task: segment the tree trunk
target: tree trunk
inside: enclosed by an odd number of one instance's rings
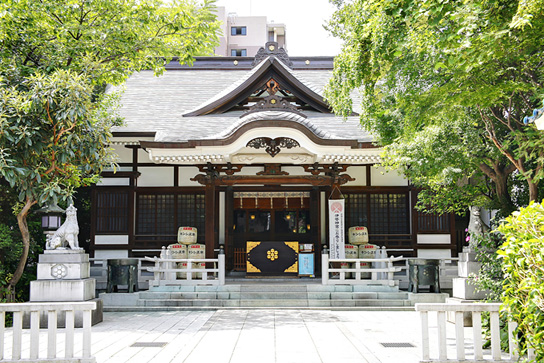
[[[480,169],[494,182],[495,186],[495,191],[497,200],[499,204],[499,208],[503,211],[505,216],[510,214],[516,209],[511,199],[508,186],[508,178],[511,173],[515,170],[514,166],[510,164],[503,166],[497,163],[491,166],[484,163],[480,164]]]
[[[498,202],[501,210],[503,211],[505,216],[510,214],[516,209],[510,195],[508,184],[508,178],[511,173],[506,173],[501,171],[496,173],[496,178],[493,180],[495,184],[495,189],[497,197]]]
[[[22,236],[23,246],[23,251],[19,261],[19,263],[12,277],[9,282],[8,287],[8,297],[7,295],[8,302],[14,302],[15,298],[15,288],[17,284],[22,276],[27,260],[29,252],[30,244],[30,235],[27,222],[27,218],[30,208],[37,202],[27,198],[25,205],[17,216],[18,225]]]
[[[532,201],[538,202],[538,184],[528,179],[527,181],[529,188],[529,200]]]

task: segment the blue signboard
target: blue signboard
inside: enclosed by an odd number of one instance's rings
[[[299,253],[298,260],[299,258],[299,276],[308,276],[313,277],[314,275],[314,253]]]

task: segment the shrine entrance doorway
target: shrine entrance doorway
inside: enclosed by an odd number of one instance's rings
[[[299,245],[311,245],[314,251],[319,248],[317,239],[318,219],[319,208],[310,209],[311,191],[290,191],[258,192],[240,191],[233,193],[232,233],[227,244],[227,251],[232,251],[229,257],[233,271],[245,271],[248,275],[277,276],[293,276],[297,274],[294,264],[298,259]],[[280,252],[274,256],[267,258],[266,253],[271,251]],[[248,251],[250,260],[254,261],[248,263]],[[255,248],[252,256],[251,251]],[[256,264],[262,266],[257,268]]]

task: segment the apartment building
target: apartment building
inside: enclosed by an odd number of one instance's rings
[[[229,12],[223,7],[217,7],[218,19],[222,21],[222,26],[223,36],[220,37],[220,44],[215,50],[215,55],[220,56],[241,56],[254,57],[259,49],[267,42],[276,42],[282,48],[287,50],[286,43],[286,25],[269,21],[266,16],[239,16],[235,13]]]

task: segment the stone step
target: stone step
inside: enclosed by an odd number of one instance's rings
[[[240,307],[308,307],[309,303],[308,299],[291,299],[287,300],[275,299],[244,299],[239,301]]]
[[[284,300],[303,299],[309,299],[318,300],[323,299],[327,300],[332,299],[378,299],[405,300],[409,299],[407,292],[362,292],[340,291],[326,291],[321,290],[304,292],[305,291],[271,291],[264,289],[250,289],[250,291],[203,291],[181,292],[167,292],[145,291],[139,293],[139,299],[162,299],[166,300],[173,299],[235,299],[250,300],[267,299],[271,300],[276,299]],[[349,290],[347,289],[338,289],[341,290]]]
[[[306,292],[307,290],[306,285],[280,285],[257,284],[253,285],[241,285],[240,290],[242,292]]]
[[[273,291],[266,291],[246,292],[242,291],[239,298],[242,300],[257,300],[261,299],[274,300],[285,300],[304,299],[308,299],[308,293],[304,291],[305,292],[289,292],[281,291],[277,292]]]
[[[396,292],[392,293],[388,292],[354,292],[353,295],[353,299],[395,299],[406,300],[409,298],[407,292]]]
[[[166,308],[173,307],[291,307],[295,308],[302,307],[411,307],[410,301],[405,300],[387,299],[363,299],[365,300],[349,299],[326,300],[322,299],[292,299],[288,300],[272,299],[250,299],[240,300],[218,299],[173,299],[169,300],[155,299],[138,300],[137,307],[152,307],[157,308],[162,307]]]

